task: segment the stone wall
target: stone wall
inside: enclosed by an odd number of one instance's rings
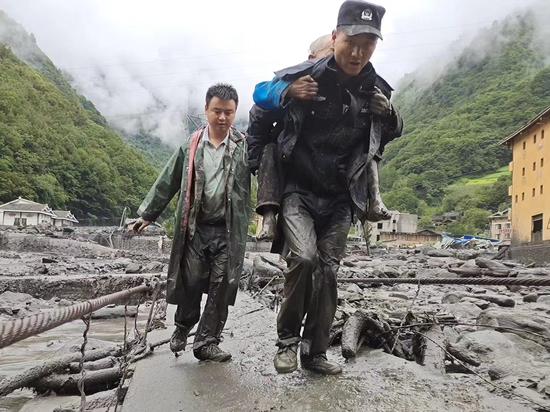
[[[529,263],[533,262],[537,264],[537,265],[550,264],[550,241],[546,241],[538,244],[533,244],[515,245],[511,247],[511,258],[524,263]]]

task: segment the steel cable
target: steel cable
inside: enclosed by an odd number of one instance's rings
[[[47,312],[42,312],[25,317],[5,322],[0,322],[0,348],[3,348],[28,337],[33,336],[74,320],[82,318],[85,315],[93,312],[109,304],[125,300],[135,294],[143,293],[151,291],[154,287],[152,284],[146,284],[132,288],[76,304],[66,307],[57,309]]]
[[[475,285],[498,285],[507,286],[511,285],[522,286],[550,286],[550,278],[461,278],[453,277],[451,278],[338,278],[338,283],[352,283],[365,284],[369,283],[374,284],[391,284],[404,283],[425,285],[436,284]]]

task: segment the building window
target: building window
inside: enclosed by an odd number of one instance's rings
[[[543,194],[543,185],[540,185],[540,194]]]
[[[540,161],[540,167],[543,167],[544,165],[544,158],[541,158]]]
[[[377,242],[380,241],[380,235],[378,235],[377,234],[376,239]]]
[[[526,193],[522,192],[522,202],[525,198],[525,194]]]
[[[535,197],[535,188],[532,188],[532,197]]]
[[[496,239],[499,240],[500,240],[500,234],[496,234]]]
[[[378,229],[382,229],[383,227],[383,223],[378,223],[377,226]]]
[[[515,203],[519,202],[518,201],[518,195],[515,195]]]
[[[532,226],[531,241],[534,242],[538,242],[542,241],[543,227],[543,216],[544,215],[540,214],[538,215],[532,216]]]
[[[533,162],[533,171],[537,170],[536,169],[536,162]]]
[[[534,143],[536,143],[537,139],[536,133],[535,135],[534,133],[533,142]]]
[[[496,224],[496,229],[499,230],[500,230],[502,226],[500,225],[502,224]]]
[[[526,167],[522,168],[522,176],[525,176],[525,168]]]
[[[524,140],[523,144],[523,148],[525,151],[526,147],[526,143]]]
[[[544,138],[544,129],[542,129],[541,132],[541,140],[545,139]]]
[[[14,221],[14,225],[17,226],[26,226],[27,224],[27,218],[15,218]]]

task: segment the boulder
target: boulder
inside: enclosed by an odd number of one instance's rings
[[[135,273],[139,273],[142,267],[140,264],[136,263],[131,263],[126,266],[125,273],[131,274]]]
[[[518,310],[510,311],[498,308],[492,308],[481,312],[477,318],[477,325],[490,325],[503,332],[512,333],[527,339],[538,343],[550,350],[550,316],[542,313],[536,313],[526,310]]]

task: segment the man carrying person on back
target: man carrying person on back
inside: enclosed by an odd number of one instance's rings
[[[392,89],[375,71],[370,59],[381,36],[380,27],[385,8],[367,2],[355,0],[344,2],[340,8],[336,29],[332,35],[334,54],[316,61],[309,61],[276,73],[276,79],[290,83],[309,75],[317,85],[318,93],[312,93],[312,99],[291,99],[283,103],[278,111],[268,111],[253,107],[250,114],[249,137],[249,158],[253,158],[270,139],[269,132],[274,122],[281,125],[281,131],[277,135],[276,157],[281,175],[282,202],[279,223],[285,243],[289,248],[288,269],[285,274],[284,297],[277,323],[279,349],[274,360],[275,369],[280,373],[292,372],[297,368],[297,352],[299,346],[302,368],[325,374],[341,373],[341,367],[328,361],[326,356],[329,340],[329,333],[337,303],[336,276],[340,260],[343,254],[353,212],[363,221],[368,213],[369,192],[368,182],[372,161],[386,143],[401,134],[402,126],[401,118],[389,101]],[[304,316],[306,321],[301,333]]]

